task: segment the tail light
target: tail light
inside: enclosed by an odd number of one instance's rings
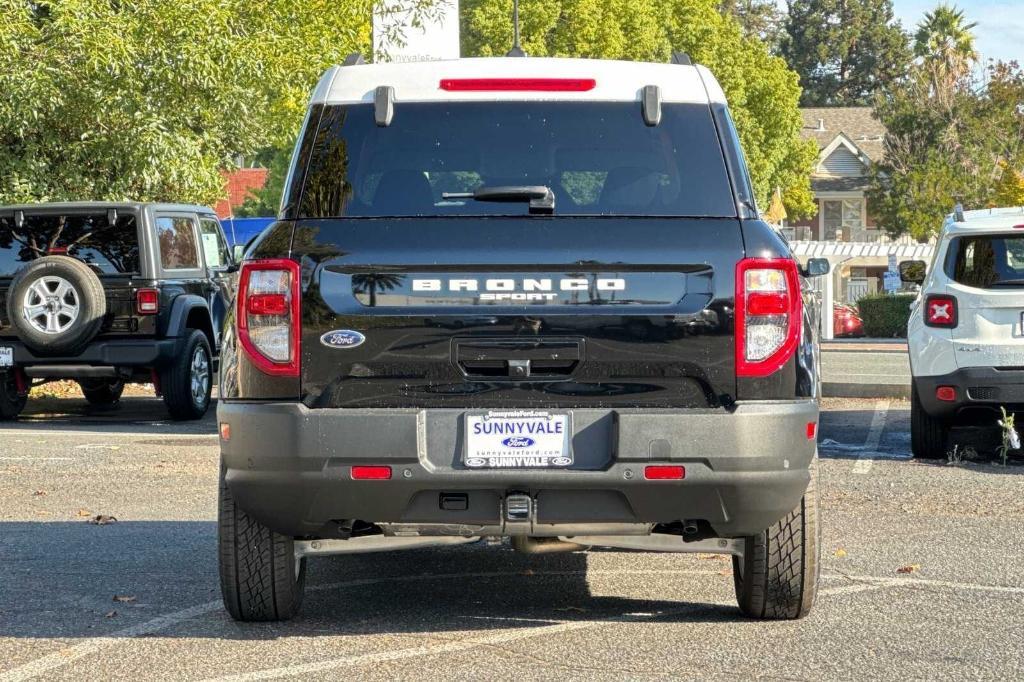
[[[447,91],[505,91],[584,92],[592,90],[596,87],[596,80],[591,78],[549,78],[538,77],[534,78],[465,78],[461,79],[449,78],[440,80],[440,89]]]
[[[765,377],[780,369],[794,353],[798,345],[801,326],[802,300],[797,265],[793,259],[746,258],[737,263],[736,276],[736,304],[735,321],[736,343],[736,376],[753,377]]]
[[[152,315],[157,313],[159,309],[159,290],[150,288],[136,290],[136,312],[140,315]]]
[[[930,327],[949,328],[954,328],[958,325],[957,302],[955,297],[948,295],[930,295],[926,298],[925,305],[925,324]]]
[[[298,376],[300,363],[299,266],[295,261],[284,259],[250,261],[242,264],[239,276],[237,322],[239,342],[255,366],[265,373],[278,376]]]

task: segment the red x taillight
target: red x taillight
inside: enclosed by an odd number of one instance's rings
[[[240,270],[238,293],[237,328],[240,344],[253,364],[264,373],[277,376],[298,376],[300,369],[300,311],[299,266],[295,261],[284,259],[245,261]]]
[[[802,311],[802,300],[797,265],[794,260],[783,258],[768,259],[760,258],[747,258],[738,262],[736,270],[736,298],[735,319],[736,341],[736,375],[747,377],[765,377],[780,369],[793,355],[799,345]]]
[[[926,298],[925,305],[925,324],[930,327],[949,328],[955,328],[958,322],[957,307],[957,302],[955,297],[948,295],[930,295]]]

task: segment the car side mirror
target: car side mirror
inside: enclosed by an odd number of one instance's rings
[[[826,258],[809,258],[804,269],[804,276],[809,277],[814,277],[826,275],[830,272],[831,268],[830,261]]]
[[[904,261],[899,263],[899,272],[901,281],[908,283],[921,284],[924,282],[927,267],[925,262],[920,260],[912,260],[910,261]]]
[[[232,255],[234,260],[237,264],[243,259],[245,251],[245,245],[237,244],[233,246]]]

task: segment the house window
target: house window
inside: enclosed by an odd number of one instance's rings
[[[863,198],[856,199],[828,200],[822,200],[822,212],[823,240],[833,240],[850,241],[854,233],[859,232],[865,226],[865,202]]]

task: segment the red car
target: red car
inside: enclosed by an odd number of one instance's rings
[[[859,337],[864,335],[863,323],[856,308],[850,305],[836,303],[833,308],[833,332],[835,337]]]

